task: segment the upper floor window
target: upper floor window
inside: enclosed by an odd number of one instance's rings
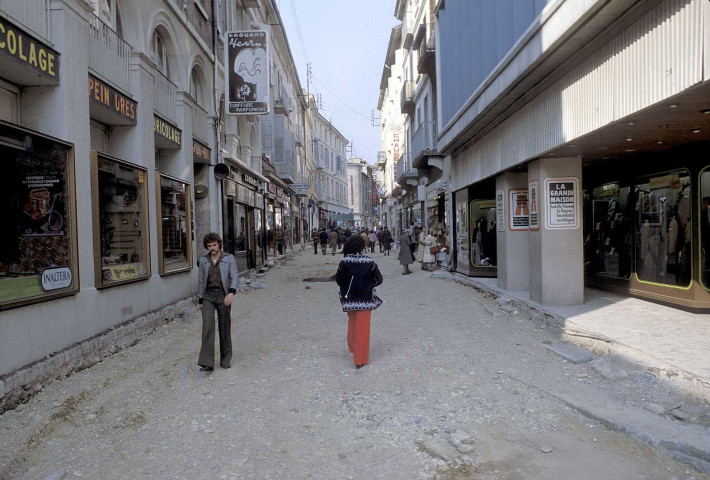
[[[168,56],[168,50],[163,37],[157,29],[153,33],[151,41],[151,58],[155,63],[159,71],[169,78],[170,78],[170,68]]]
[[[191,72],[190,85],[190,94],[195,100],[199,106],[204,107],[205,105],[204,89],[202,80],[202,76],[200,72],[196,66]]]
[[[122,21],[117,0],[88,0],[91,6],[94,14],[103,22],[114,30],[119,36],[123,37],[123,28]]]

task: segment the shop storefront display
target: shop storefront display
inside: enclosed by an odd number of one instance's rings
[[[160,192],[160,206],[158,228],[160,262],[160,275],[188,270],[192,268],[192,249],[190,209],[190,186],[185,182],[156,173],[158,191]]]
[[[496,204],[495,200],[472,200],[469,206],[471,231],[470,242],[470,259],[472,267],[488,267],[497,265],[497,225]]]
[[[0,152],[4,172],[0,178],[0,194],[3,198],[0,221],[3,226],[0,235],[0,308],[29,303],[72,293],[78,291],[78,277],[76,251],[73,164],[72,148],[68,144],[4,124],[0,124]]]
[[[631,186],[622,186],[617,182],[602,185],[592,190],[591,205],[591,210],[585,213],[592,216],[592,232],[587,233],[586,254],[592,273],[625,279],[630,278],[632,269],[632,238],[633,212],[635,204]]]
[[[700,254],[701,282],[704,288],[710,290],[710,167],[702,170],[699,177],[700,186],[700,218],[699,223],[700,245]]]
[[[95,233],[95,249],[97,286],[103,287],[146,278],[150,275],[149,249],[148,244],[147,172],[144,168],[92,152],[94,217]]]
[[[690,285],[691,275],[692,204],[690,174],[686,169],[643,178],[636,181],[636,274],[639,281],[667,285],[686,287]]]

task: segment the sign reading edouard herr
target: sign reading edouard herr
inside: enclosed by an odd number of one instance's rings
[[[225,64],[227,69],[226,93],[227,99],[227,114],[240,115],[269,114],[269,79],[268,32],[261,30],[226,32]]]

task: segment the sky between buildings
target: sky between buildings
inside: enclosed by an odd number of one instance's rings
[[[394,13],[395,0],[276,0],[286,30],[303,89],[307,89],[307,63],[311,62],[310,92],[320,96],[322,103],[321,114],[332,123],[352,144],[352,156],[364,158],[368,163],[375,163],[377,153],[380,149],[380,134],[377,107],[381,77],[391,30],[397,23]],[[375,116],[375,128],[371,124],[372,110]]]

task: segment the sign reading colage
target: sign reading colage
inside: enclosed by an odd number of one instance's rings
[[[252,30],[248,31],[226,32],[225,64],[228,71],[226,82],[227,114],[240,115],[268,114],[270,109],[269,102],[269,37],[268,32],[261,30]]]
[[[545,204],[546,212],[545,225],[547,229],[575,229],[579,227],[577,194],[578,192],[578,178],[551,178],[545,180]]]

